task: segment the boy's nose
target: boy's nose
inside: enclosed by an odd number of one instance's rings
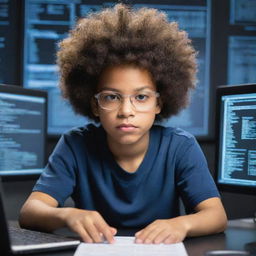
[[[134,115],[134,111],[135,111],[134,107],[129,97],[126,97],[125,99],[124,97],[120,105],[119,112],[118,111],[119,116],[127,116]]]

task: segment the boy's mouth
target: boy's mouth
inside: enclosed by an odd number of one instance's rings
[[[135,131],[133,130],[137,129],[137,127],[131,124],[122,124],[118,126],[117,125],[117,129],[121,130],[122,131]]]

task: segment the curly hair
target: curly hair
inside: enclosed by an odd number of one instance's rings
[[[156,120],[161,120],[176,114],[188,105],[189,101],[190,90],[195,88],[197,66],[196,63],[196,53],[186,32],[179,30],[177,22],[169,22],[165,14],[155,9],[149,8],[142,8],[134,10],[123,4],[117,4],[112,8],[108,8],[96,13],[89,14],[88,16],[79,20],[76,26],[70,33],[69,37],[60,42],[60,48],[57,54],[57,61],[60,71],[60,86],[63,97],[69,100],[75,112],[88,117],[95,121],[100,121],[93,114],[91,106],[91,100],[93,96],[97,91],[97,85],[102,72],[108,67],[122,65],[134,65],[139,68],[145,69],[151,73],[153,80],[160,95],[161,104],[162,108],[160,113],[156,116]]]

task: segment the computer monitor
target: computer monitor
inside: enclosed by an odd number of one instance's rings
[[[20,51],[22,42],[20,36],[20,31],[22,22],[21,21],[21,11],[22,1],[12,0],[1,0],[0,3],[0,84],[6,83],[11,84],[18,84],[19,79],[21,70],[20,66],[21,60],[21,55]]]
[[[244,85],[223,86],[217,87],[217,110],[216,123],[217,129],[216,134],[218,138],[217,154],[216,179],[217,184],[221,190],[226,190],[231,192],[251,194],[256,195],[256,84],[242,84]]]
[[[46,155],[46,143],[47,121],[47,93],[43,91],[27,89],[20,86],[2,85],[1,83],[0,88],[0,176],[12,176],[37,175],[41,173],[45,165]]]

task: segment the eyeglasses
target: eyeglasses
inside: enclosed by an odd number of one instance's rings
[[[103,91],[93,96],[97,99],[97,100],[100,107],[105,110],[112,111],[119,109],[125,98],[129,97],[131,103],[135,110],[141,112],[145,112],[151,110],[155,105],[156,107],[156,99],[161,95],[157,92],[151,91],[140,92],[136,94],[132,95],[121,95],[121,94],[110,91]]]

